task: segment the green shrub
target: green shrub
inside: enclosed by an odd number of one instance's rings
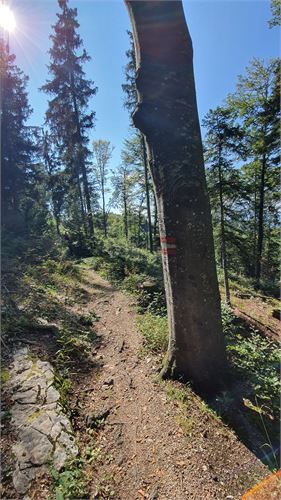
[[[278,437],[279,397],[281,385],[279,376],[280,358],[280,353],[279,346],[274,342],[267,338],[263,338],[253,327],[236,317],[230,309],[224,306],[222,312],[223,327],[226,340],[226,346],[233,368],[236,370],[234,374],[239,385],[239,389],[243,397],[244,403],[251,413],[250,417],[253,424],[258,426],[267,441],[271,439],[275,442]],[[223,405],[227,406],[224,400]]]
[[[163,352],[167,349],[168,345],[168,329],[167,318],[153,315],[149,313],[145,313],[137,318],[137,325],[144,338],[144,351]]]

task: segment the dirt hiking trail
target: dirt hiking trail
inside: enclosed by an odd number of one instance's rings
[[[132,309],[131,299],[115,289],[93,271],[87,269],[87,277],[93,296],[92,301],[85,306],[89,312],[92,308],[100,319],[95,328],[102,337],[102,341],[96,355],[102,366],[98,376],[88,373],[83,381],[83,388],[86,395],[81,402],[84,415],[89,420],[92,414],[107,415],[105,427],[98,434],[98,445],[103,452],[96,471],[97,478],[107,477],[112,483],[115,499],[128,500],[147,498],[163,500],[206,499],[239,499],[244,492],[259,479],[268,475],[268,470],[237,438],[224,424],[202,409],[201,400],[195,396],[187,404],[185,415],[178,401],[168,401],[166,387],[157,380],[157,365],[160,361],[154,356],[141,356],[142,338],[135,325],[135,313]],[[177,423],[186,422],[184,429]]]
[[[270,474],[269,470],[208,407],[191,389],[177,382],[161,382],[158,374],[161,364],[161,356],[145,352],[143,348],[143,338],[136,327],[136,314],[132,297],[127,296],[115,288],[91,269],[80,265],[81,278],[75,290],[84,300],[67,302],[64,296],[68,292],[62,288],[56,307],[58,316],[57,328],[60,327],[59,315],[68,314],[84,317],[92,315],[97,318],[93,326],[98,340],[91,345],[89,356],[74,360],[69,373],[70,389],[67,395],[67,410],[80,452],[90,446],[92,454],[84,469],[88,495],[78,499],[151,500],[239,500],[246,491]],[[49,324],[41,332],[37,329],[16,340],[16,347],[28,346],[34,357],[52,363],[58,347],[53,329]],[[23,497],[16,493],[9,479],[4,486],[3,499],[19,499],[32,500],[74,498],[57,496],[52,489],[52,477],[48,475],[34,480],[28,494]],[[13,458],[11,451],[16,429],[7,427],[3,435],[3,445],[8,469],[12,470]]]

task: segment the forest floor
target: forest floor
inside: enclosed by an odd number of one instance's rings
[[[32,314],[36,311],[39,328],[23,327],[27,323],[21,320],[16,334],[9,338],[9,333],[4,337],[3,360],[4,368],[10,364],[10,345],[28,345],[36,357],[63,366],[63,376],[60,383],[63,403],[70,416],[82,459],[68,463],[67,475],[51,473],[35,481],[26,499],[54,499],[59,500],[69,498],[132,500],[143,499],[156,500],[213,499],[238,500],[248,490],[260,481],[270,475],[270,471],[239,439],[233,430],[222,421],[201,398],[186,385],[176,382],[161,382],[158,376],[161,360],[159,355],[146,352],[143,348],[143,338],[136,325],[136,314],[132,297],[126,296],[89,268],[79,266],[79,276],[75,286],[68,279],[59,286],[48,285],[48,314],[46,314],[46,289],[43,290],[44,272],[41,276],[42,286],[40,298],[32,279],[21,285],[21,302],[18,306],[21,312],[28,307]],[[11,471],[13,460],[11,452],[14,436],[8,421],[2,424],[2,443],[5,454],[2,499],[23,498],[16,494],[11,483]],[[75,343],[67,350],[62,338],[57,341],[57,329],[65,326],[67,320],[72,325],[93,323],[87,328],[94,331],[93,339],[84,351],[83,343]],[[276,498],[276,492],[256,498]]]

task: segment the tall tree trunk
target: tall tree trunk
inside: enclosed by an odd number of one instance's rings
[[[84,230],[86,236],[88,233],[88,229],[86,221],[86,217],[84,205],[83,196],[80,182],[79,169],[75,164],[73,158],[71,161],[71,170],[73,174],[73,178],[75,179],[77,187],[79,202],[80,200],[81,214],[82,222]]]
[[[143,134],[141,134],[142,147],[143,153],[144,162],[145,178],[145,182],[146,200],[147,206],[148,228],[148,232],[149,250],[152,254],[153,252],[153,248],[152,227],[151,218],[150,197],[149,189],[148,170],[148,163],[146,149],[145,140]]]
[[[256,273],[257,252],[257,176],[256,167],[255,165],[254,172],[254,218],[253,239],[253,256],[254,262],[252,267],[251,274],[254,278]]]
[[[105,191],[104,184],[102,181],[102,203],[103,217],[103,221],[104,235],[106,239],[107,237],[107,218],[106,214],[105,199]]]
[[[60,238],[61,237],[60,228],[59,229],[60,221],[59,217],[55,208],[54,194],[53,192],[51,167],[50,163],[50,159],[49,155],[47,151],[47,144],[45,144],[44,147],[44,151],[43,156],[44,158],[45,168],[47,172],[49,180],[49,185],[51,190],[52,210],[55,221],[57,234]],[[45,137],[44,136],[44,141],[46,141]]]
[[[221,160],[221,146],[219,146],[218,168],[219,176],[219,186],[220,208],[220,215],[221,237],[221,251],[222,265],[224,276],[225,303],[229,306],[231,305],[230,300],[229,280],[228,277],[228,267],[226,247],[225,231],[224,214],[223,188],[223,181]]]
[[[155,193],[153,190],[154,208],[154,235],[153,233],[154,239],[154,247],[156,248],[158,247],[157,236],[158,217],[158,215],[157,205]]]
[[[169,344],[166,365],[161,373],[163,377],[181,377],[192,381],[202,391],[216,391],[221,384],[226,365],[226,357],[221,325],[220,302],[215,262],[210,210],[203,161],[203,153],[196,100],[192,58],[192,45],[185,19],[181,1],[138,1],[126,0],[133,28],[134,42],[136,49],[138,105],[133,117],[135,126],[144,134],[148,150],[151,173],[156,194],[162,250],[162,256],[169,325]]]
[[[265,183],[266,161],[266,157],[265,152],[262,157],[261,168],[261,173],[259,193],[259,200],[258,223],[258,236],[257,243],[256,266],[256,271],[255,275],[257,287],[260,283],[261,271],[261,267],[262,253],[263,245],[264,223],[264,199]]]
[[[87,210],[87,216],[89,231],[90,236],[93,236],[94,232],[93,218],[91,204],[89,185],[86,168],[84,155],[83,150],[83,144],[81,130],[79,115],[76,97],[74,87],[73,75],[72,72],[70,76],[71,84],[71,91],[74,111],[75,117],[76,127],[78,142],[78,163],[81,170],[83,182],[83,189],[85,197],[86,204]]]
[[[124,233],[127,240],[128,240],[128,216],[127,203],[127,199],[125,187],[123,189],[123,198],[124,216]],[[125,184],[125,180],[124,178],[124,182]]]

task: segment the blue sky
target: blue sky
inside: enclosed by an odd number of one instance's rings
[[[251,57],[259,57],[265,59],[279,55],[279,41],[277,28],[269,30],[267,22],[270,18],[270,0],[184,0],[184,10],[193,42],[195,75],[199,113],[201,120],[209,109],[220,104],[229,92],[234,90],[238,74],[242,74]],[[125,51],[128,47],[128,38],[126,31],[130,26],[127,11],[122,0],[70,0],[70,5],[77,7],[80,32],[86,49],[92,58],[86,68],[87,76],[93,80],[99,89],[91,104],[96,113],[96,126],[91,138],[110,140],[115,149],[111,164],[111,169],[120,163],[120,153],[123,141],[129,132],[129,121],[127,113],[123,108],[123,94],[121,88],[124,79],[123,70],[126,63]],[[37,89],[46,81],[51,26],[56,22],[57,0],[10,0],[17,19],[17,30],[10,38],[11,49],[17,55],[17,63],[30,78],[28,87],[31,106],[35,110],[29,122],[34,125],[42,125],[47,104],[47,97]]]

